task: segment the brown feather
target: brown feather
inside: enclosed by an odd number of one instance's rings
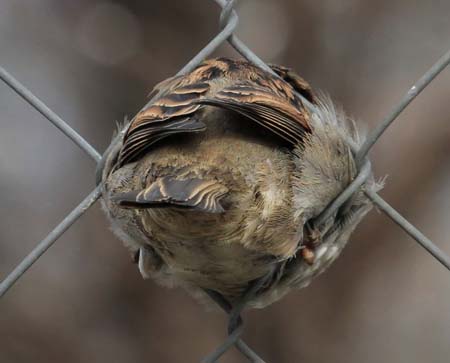
[[[315,96],[311,87],[305,80],[289,68],[282,66],[273,64],[269,64],[272,70],[286,82],[290,84],[296,91],[312,103],[316,103],[317,101],[316,96]]]
[[[117,195],[114,199],[120,206],[134,208],[161,208],[173,206],[211,213],[222,213],[224,210],[220,203],[220,199],[228,192],[229,189],[214,180],[204,180],[199,178],[177,179],[171,176],[165,176],[152,183],[148,188],[141,190],[129,192]]]
[[[273,70],[287,81],[282,80],[244,60],[234,60],[222,58],[205,61],[188,75],[173,77],[160,83],[155,87],[162,95],[148,107],[139,113],[129,126],[124,139],[124,143],[118,159],[118,166],[134,161],[148,151],[150,146],[171,134],[178,133],[200,132],[204,130],[204,125],[189,122],[204,105],[219,107],[237,112],[287,141],[294,147],[301,144],[305,132],[310,132],[309,115],[294,91],[300,92],[309,100],[313,100],[308,83],[282,66],[272,66]],[[189,126],[183,127],[186,122]]]

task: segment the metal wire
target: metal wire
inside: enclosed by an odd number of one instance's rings
[[[252,362],[259,363],[265,363],[261,358],[238,337],[235,343],[236,348],[245,356]],[[231,313],[233,307],[231,305],[222,295],[215,291],[211,290],[204,290],[206,294],[224,310],[227,314]],[[206,363],[217,356],[218,354],[222,355],[221,350],[217,350],[204,358],[201,363]],[[243,323],[241,318],[237,325],[242,325]]]
[[[345,190],[341,192],[339,196],[332,201],[330,205],[319,214],[313,221],[314,226],[317,227],[321,225],[325,221],[332,216],[334,212],[340,208],[354,193],[353,189],[354,190],[358,190],[366,181],[370,175],[371,171],[371,165],[369,161],[366,162],[359,172],[359,174]]]
[[[78,146],[97,162],[100,160],[101,156],[88,142],[65,122],[54,112],[41,101],[37,97],[4,69],[0,66],[0,78],[11,88],[51,122],[55,126],[59,129]]]
[[[357,164],[361,163],[375,143],[392,123],[401,113],[414,99],[417,95],[423,91],[437,75],[445,69],[450,63],[450,49],[416,82],[416,84],[411,87],[400,102],[396,105],[392,111],[372,132],[367,138],[358,153],[356,160]]]
[[[369,163],[362,163],[371,148],[387,128],[412,101],[450,62],[450,50],[436,62],[416,83],[393,110],[369,136],[359,151],[355,151],[358,164],[364,165],[355,179],[322,213],[314,222],[318,224],[344,204],[361,186],[368,177]],[[259,58],[243,43],[233,34],[238,22],[238,17],[233,7],[236,1],[214,0],[222,9],[220,16],[220,32],[178,72],[178,75],[188,73],[220,46],[224,41],[228,41],[242,56],[259,67],[269,72],[273,73],[269,66]],[[104,163],[105,155],[120,142],[125,129],[119,133],[108,148],[103,157],[85,140],[81,136],[11,75],[0,67],[0,78],[10,87],[43,115],[92,158],[97,162],[97,176],[101,173]],[[47,235],[14,269],[0,284],[0,297],[4,295],[13,285],[82,214],[100,197],[102,187],[98,185],[77,207],[64,218],[62,222]],[[253,362],[264,363],[262,359],[240,339],[244,325],[239,314],[258,289],[250,288],[248,292],[238,304],[233,307],[221,296],[214,291],[205,291],[224,311],[230,314],[229,334],[225,342],[212,353],[203,360],[203,362],[214,362],[231,347],[235,346],[248,359]],[[403,229],[450,271],[450,258],[431,241],[404,218],[375,192],[366,189],[366,194],[383,212]],[[311,112],[315,112],[315,106],[299,95],[303,103]],[[159,95],[155,95],[144,107],[145,109]]]
[[[364,192],[378,207],[381,210],[388,216],[400,227],[414,239],[434,257],[446,268],[450,271],[450,258],[429,239],[417,229],[402,216],[376,193],[372,191],[368,190]]]
[[[31,267],[33,263],[37,261],[53,244],[76,220],[84,214],[89,207],[93,205],[100,196],[101,192],[100,187],[97,187],[73,210],[37,245],[0,284],[0,297],[2,297],[17,280]]]

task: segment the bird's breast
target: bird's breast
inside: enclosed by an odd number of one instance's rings
[[[137,174],[146,173],[153,175],[151,181],[169,175],[181,178],[193,176],[208,180],[216,180],[227,188],[228,192],[221,201],[224,208],[224,213],[208,213],[174,207],[141,209],[131,211],[140,222],[147,236],[147,243],[154,248],[174,274],[197,285],[223,292],[228,296],[237,294],[252,280],[264,275],[274,261],[286,258],[294,254],[300,238],[298,227],[299,223],[293,220],[292,201],[292,189],[290,183],[291,164],[290,155],[280,150],[267,145],[237,138],[230,134],[218,138],[212,137],[203,139],[197,143],[181,148],[179,144],[164,146],[147,155],[136,169]]]

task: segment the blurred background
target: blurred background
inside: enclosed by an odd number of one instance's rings
[[[170,290],[143,280],[96,204],[58,241],[0,301],[0,362],[197,362],[221,343],[226,335],[226,320],[221,312],[208,312],[182,290]],[[0,0],[0,64],[13,74],[101,152],[108,146],[117,122],[134,115],[146,101],[154,83],[174,74],[218,32],[219,9],[213,1],[185,0],[118,1]],[[450,273],[383,215],[374,211],[363,221],[340,259],[307,289],[297,291],[267,309],[246,312],[245,340],[268,362],[448,362],[450,351]],[[446,0],[339,0],[241,0],[237,7],[240,23],[237,33],[263,60],[291,66],[314,86],[327,92],[365,127],[373,128],[416,80],[449,48],[450,2]],[[1,279],[94,187],[94,162],[4,84],[0,84],[0,275]],[[450,70],[446,70],[401,116],[371,152],[377,176],[389,175],[382,195],[450,255],[449,233],[450,187]],[[230,350],[222,362],[244,362],[242,355]],[[237,56],[228,45],[223,45],[214,55]]]

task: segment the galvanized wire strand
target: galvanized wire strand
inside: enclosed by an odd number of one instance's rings
[[[190,72],[217,49],[233,32],[236,28],[238,23],[238,16],[232,8],[223,6],[224,8],[221,14],[225,14],[224,17],[227,21],[225,25],[221,31],[203,48],[175,75],[177,76],[186,74]],[[144,109],[150,105],[158,95],[154,96],[143,108]]]
[[[65,122],[54,112],[48,107],[14,77],[5,70],[4,68],[0,67],[0,78],[11,88],[45,117],[55,126],[74,142],[74,143],[84,151],[93,159],[97,162],[101,159],[101,155],[80,135]]]
[[[415,240],[426,250],[434,257],[448,270],[450,270],[450,258],[439,248],[429,239],[410,223],[392,207],[383,199],[375,192],[370,190],[366,190],[365,193],[378,207],[382,211],[409,235]]]
[[[209,290],[205,290],[210,297],[229,314],[228,333],[229,335],[225,341],[212,353],[203,360],[202,363],[207,363],[216,362],[218,358],[222,355],[234,344],[241,353],[247,357],[251,362],[262,363],[265,362],[241,340],[239,338],[243,331],[243,321],[241,317],[241,313],[246,306],[263,288],[272,278],[277,269],[277,265],[274,265],[267,274],[258,279],[251,282],[241,297],[232,306],[221,294]]]
[[[225,353],[233,346],[235,345],[243,331],[243,325],[239,325],[230,335],[229,334],[223,343],[218,347],[210,354],[205,357],[201,362],[202,363],[213,363],[215,362]]]
[[[220,306],[224,307],[227,312],[229,312],[228,336],[226,340],[212,353],[203,360],[202,363],[211,363],[216,361],[222,355],[233,345],[238,343],[239,338],[243,331],[243,322],[240,314],[248,303],[248,302],[252,300],[263,287],[272,277],[276,269],[275,265],[267,274],[258,279],[251,282],[246,290],[240,298],[232,306],[224,299],[225,303],[220,303],[220,299],[218,302]],[[262,362],[261,358],[257,357],[257,361],[247,356],[253,362]],[[239,350],[242,347],[237,346]]]
[[[94,204],[101,194],[100,187],[97,187],[50,232],[14,269],[0,284],[0,297],[2,297],[14,284],[53,244],[77,219],[83,215],[86,210]]]
[[[371,173],[371,165],[369,161],[366,161],[360,171],[358,175],[349,185],[346,189],[342,192],[331,202],[329,206],[322,211],[313,221],[313,226],[318,227],[334,214],[333,213],[339,209],[367,180]]]
[[[450,64],[450,50],[449,50],[410,88],[403,98],[393,109],[389,115],[370,133],[358,153],[356,159],[358,165],[360,164],[372,147],[386,130],[408,105],[414,100],[417,95],[421,93],[423,89],[429,85],[432,80]]]
[[[275,76],[275,77],[280,78],[271,68],[245,45],[238,37],[232,34],[227,39],[231,46],[240,54],[249,61],[263,70],[268,72]],[[231,10],[234,5],[235,1],[225,0],[213,0],[222,7],[223,11],[230,16],[237,16],[234,10]],[[302,100],[302,102],[310,112],[315,113],[316,110],[315,106],[299,93],[295,92],[298,97]],[[221,15],[221,23],[226,19],[226,16],[223,20]]]
[[[235,343],[236,348],[246,357],[252,362],[257,363],[265,363],[265,361],[261,358],[241,339],[237,339]],[[211,290],[205,289],[205,292],[216,304],[220,306],[223,311],[229,314],[232,310],[231,304],[219,293],[215,291]],[[210,359],[215,356],[213,356],[214,352],[208,356],[204,359]],[[208,363],[204,361],[204,360],[200,363]],[[240,323],[242,323],[242,318]]]
[[[213,38],[200,52],[179,71],[176,75],[183,75],[190,72],[197,66],[221,45],[233,32],[236,28],[238,23],[238,17],[233,9],[225,8],[224,12],[229,13],[227,17],[227,22],[225,26],[216,37]]]
[[[227,0],[224,6],[222,6],[222,10],[220,15],[219,18],[219,25],[221,29],[225,28],[225,27],[228,22],[231,15],[234,14],[234,16],[237,16],[236,12],[234,11],[234,7],[237,1],[238,0]]]
[[[277,269],[277,265],[272,265],[269,272],[264,275],[256,280],[252,281],[247,289],[237,302],[235,303],[230,312],[229,320],[228,333],[231,333],[238,326],[242,324],[241,314],[244,309],[249,302],[254,298],[273,277]]]

